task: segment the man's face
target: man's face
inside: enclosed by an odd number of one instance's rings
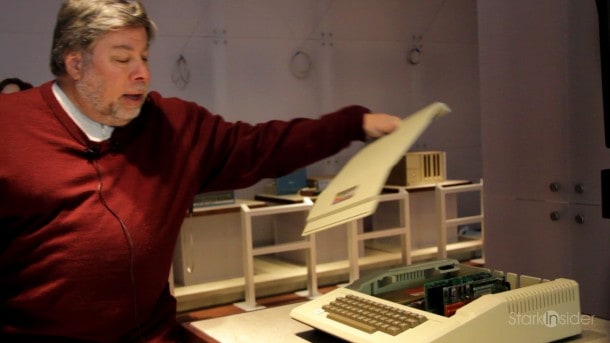
[[[92,119],[103,124],[113,126],[124,126],[139,115],[140,109],[145,100],[150,80],[150,74],[148,62],[148,39],[144,28],[123,28],[115,31],[111,31],[103,36],[95,43],[91,53],[81,55],[82,68],[80,69],[79,78],[75,79],[75,101],[80,110]]]

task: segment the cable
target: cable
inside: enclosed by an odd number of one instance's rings
[[[98,193],[98,197],[103,206],[115,217],[120,224],[123,233],[128,245],[130,264],[130,275],[132,290],[132,296],[134,308],[134,318],[136,326],[137,334],[139,337],[139,341],[144,342],[144,338],[142,336],[142,331],[139,320],[137,297],[137,293],[135,273],[135,260],[133,242],[127,226],[118,213],[111,208],[106,201],[103,195],[103,185],[101,173],[96,159],[92,159],[91,163],[96,172],[98,180],[98,185],[97,189]]]

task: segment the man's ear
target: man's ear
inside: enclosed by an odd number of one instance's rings
[[[82,52],[70,52],[65,55],[64,60],[65,68],[68,75],[74,80],[78,80],[82,77],[83,61]]]

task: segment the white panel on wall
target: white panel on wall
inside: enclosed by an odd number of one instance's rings
[[[162,37],[169,37],[185,43],[185,38],[191,36],[200,37],[207,33],[206,29],[211,25],[207,16],[212,8],[212,0],[190,0],[170,1],[144,0],[143,3],[146,7],[148,15],[156,24],[158,28],[158,35]]]
[[[255,122],[299,116],[317,116],[319,112],[317,99],[319,95],[316,86],[316,74],[313,69],[311,73],[306,79],[298,79],[291,74],[288,67],[290,59],[294,53],[295,42],[287,40],[234,39],[230,38],[226,47],[227,51],[227,96],[231,99],[227,114],[246,121]]]
[[[209,11],[213,8],[211,0],[186,0],[178,2],[171,3],[160,1],[144,1],[148,14],[155,22],[158,28],[157,37],[151,46],[150,57],[151,72],[152,76],[151,89],[158,91],[164,96],[174,96],[197,102],[214,113],[217,94],[215,87],[215,82],[218,77],[216,71],[219,67],[212,54],[213,37],[210,28],[212,24],[208,19]],[[179,81],[180,77],[177,64],[179,57],[184,58],[186,68],[189,78],[188,84],[184,85]]]
[[[212,111],[214,107],[215,91],[214,83],[215,79],[211,43],[210,39],[194,37],[184,51],[180,52],[182,47],[182,41],[164,37],[160,37],[151,46],[150,57],[150,63],[152,78],[151,89],[160,92],[164,97],[175,96],[191,101],[195,101]],[[180,87],[181,83],[173,79],[179,79],[176,63],[181,55],[185,59],[189,77],[189,82],[184,88]]]
[[[401,41],[411,37],[413,27],[419,26],[420,19],[428,16],[426,12],[435,9],[433,5],[439,3],[441,0],[427,1],[417,1],[417,2],[401,0],[370,1],[365,0],[330,0],[329,7],[328,22],[336,38],[341,40],[394,41]],[[415,14],[414,5],[423,11],[417,11],[417,15],[409,15],[409,13]]]
[[[279,39],[277,38],[301,40],[310,39],[320,20],[318,13],[319,0],[252,0],[248,1],[238,0],[222,0],[222,8],[226,18],[226,25],[231,37],[258,39],[264,38]]]
[[[423,22],[421,26],[424,30],[425,41],[440,42],[452,44],[463,44],[476,45],[478,42],[478,36],[477,21],[472,19],[477,17],[477,0],[436,0],[426,4],[428,10],[424,12],[422,1],[412,0],[412,10],[413,16],[419,16],[421,12]],[[434,8],[433,12],[430,7]]]
[[[422,136],[421,141],[441,147],[464,146],[475,147],[480,145],[480,131],[478,79],[478,59],[476,46],[470,45],[429,43],[425,45],[421,63],[414,67],[415,71],[421,74],[418,78],[418,88],[419,92],[414,100],[417,103],[425,104],[435,101],[444,101],[451,107],[452,113],[429,128]]]
[[[334,90],[334,105],[357,103],[365,105],[375,111],[382,111],[405,116],[417,107],[412,106],[412,95],[409,71],[408,65],[404,58],[404,45],[396,42],[364,41],[344,41],[335,39],[330,50],[333,57],[333,78],[331,86]]]

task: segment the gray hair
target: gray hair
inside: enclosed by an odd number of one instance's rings
[[[65,0],[59,11],[53,37],[50,65],[52,73],[57,76],[63,75],[66,71],[64,63],[64,57],[66,53],[74,51],[88,52],[99,38],[109,31],[127,27],[142,27],[146,30],[149,44],[154,38],[156,28],[155,24],[148,16],[144,7],[139,1],[133,0]]]

